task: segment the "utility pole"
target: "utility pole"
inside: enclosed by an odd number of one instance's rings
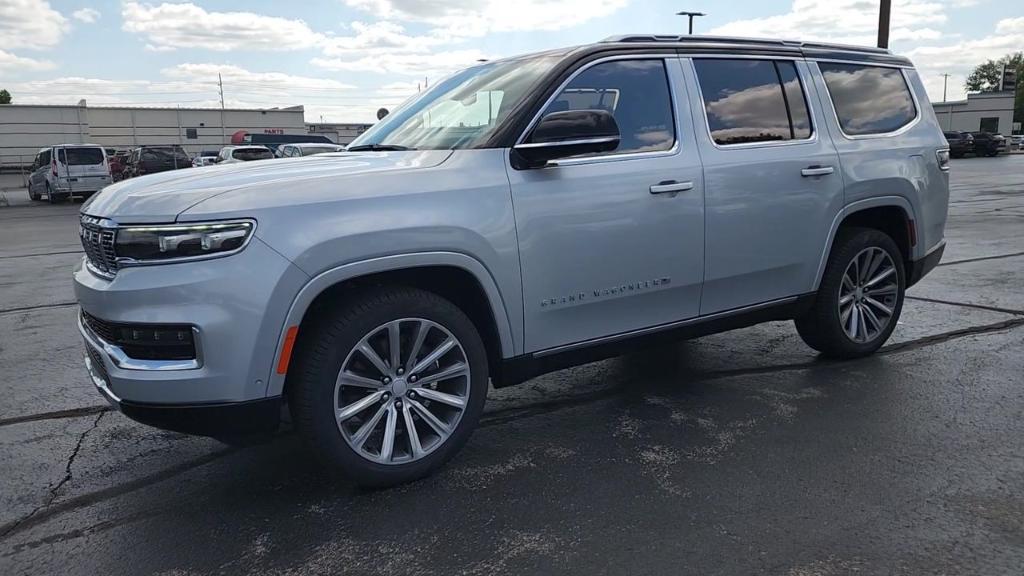
[[[226,140],[225,111],[224,94],[222,77],[221,73],[218,73],[218,87],[221,110],[220,116],[221,124],[222,140],[221,142],[222,146],[227,144]]]
[[[880,0],[878,32],[877,44],[879,48],[888,48],[889,42],[891,7],[891,0]]]
[[[680,11],[676,15],[688,17],[688,34],[691,35],[693,34],[693,22],[695,17],[701,17],[707,15],[704,13],[698,12]]]
[[[944,77],[943,98],[943,102],[947,102],[947,89],[948,79],[950,75],[951,74],[945,73],[941,75]]]

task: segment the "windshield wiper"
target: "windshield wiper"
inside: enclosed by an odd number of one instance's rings
[[[356,146],[348,147],[346,151],[352,152],[361,151],[403,151],[416,150],[413,148],[397,145],[381,144],[366,144]]]

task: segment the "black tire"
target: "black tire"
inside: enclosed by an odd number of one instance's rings
[[[891,237],[877,229],[847,228],[840,231],[834,243],[827,266],[811,309],[795,320],[797,331],[805,343],[825,356],[840,359],[858,358],[872,354],[884,344],[896,326],[903,306],[906,283],[904,260],[898,247]],[[839,309],[840,287],[847,269],[855,257],[864,250],[872,247],[881,249],[887,252],[896,271],[897,283],[893,312],[886,327],[868,342],[857,342],[848,336],[841,323]]]
[[[331,471],[348,477],[364,487],[380,488],[412,481],[430,474],[456,454],[466,442],[477,424],[485,402],[488,385],[487,355],[482,341],[473,323],[457,306],[435,294],[414,288],[393,286],[381,287],[345,295],[343,304],[325,306],[308,314],[313,322],[302,325],[287,383],[289,405],[296,430],[310,448]],[[469,397],[461,417],[449,437],[429,453],[417,460],[400,464],[385,464],[371,461],[358,454],[342,436],[335,418],[335,383],[347,356],[363,337],[384,324],[401,318],[422,318],[440,324],[462,343],[469,369]]]
[[[40,201],[42,197],[38,194],[33,193],[31,185],[28,187],[28,191],[30,199],[30,200],[35,201]]]

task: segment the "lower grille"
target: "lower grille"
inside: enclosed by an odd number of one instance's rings
[[[138,360],[191,360],[197,358],[193,330],[190,325],[166,324],[114,323],[97,318],[82,310],[82,321],[97,337],[110,344],[117,346],[130,358]]]
[[[102,379],[109,385],[110,381],[109,374],[106,369],[105,365],[100,354],[90,344],[86,343],[85,346],[88,355],[93,368]]]

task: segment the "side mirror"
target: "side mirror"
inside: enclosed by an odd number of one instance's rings
[[[575,110],[550,113],[544,116],[532,132],[527,141],[514,147],[514,156],[518,156],[518,168],[537,168],[542,167],[552,160],[585,154],[603,153],[615,150],[620,142],[620,132],[613,115],[605,110]]]

